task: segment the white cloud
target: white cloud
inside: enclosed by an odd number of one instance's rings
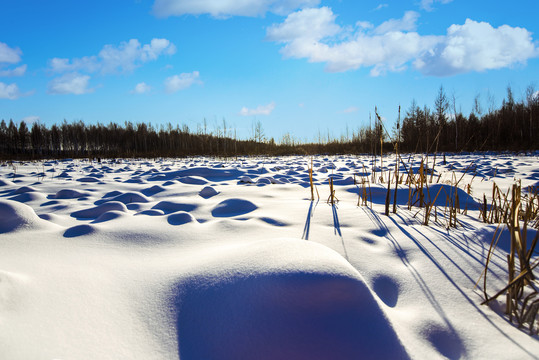
[[[432,11],[433,9],[433,4],[436,3],[446,4],[451,2],[454,0],[421,0],[420,5],[421,8],[427,11]]]
[[[4,70],[0,70],[0,77],[15,77],[24,75],[25,71],[26,73],[27,65],[25,64],[12,69]]]
[[[1,69],[3,67],[7,64],[15,64],[20,62],[21,60],[22,51],[18,48],[10,48],[7,44],[0,42],[0,72],[0,77],[7,77],[22,76],[26,72],[27,66],[26,64],[10,69]]]
[[[531,34],[527,29],[505,25],[495,28],[488,23],[475,21],[467,19],[464,25],[454,25],[450,26],[443,40],[416,61],[415,66],[422,72],[429,75],[444,76],[473,71],[482,71],[509,67],[515,64],[522,64],[531,58],[539,56],[539,49],[535,47]]]
[[[164,83],[165,87],[165,91],[168,93],[172,93],[188,88],[196,83],[203,83],[199,79],[199,71],[194,71],[191,73],[181,73],[180,75],[176,75],[166,78]]]
[[[29,116],[27,116],[21,119],[21,121],[24,121],[27,125],[32,124],[39,121],[40,119],[40,117],[39,116],[31,115]]]
[[[415,30],[419,14],[415,12],[406,12],[402,19],[392,19],[371,30],[370,23],[356,22],[356,28],[352,31],[335,23],[336,15],[327,7],[307,9],[290,14],[282,23],[273,25],[267,29],[267,39],[284,44],[280,52],[287,58],[304,58],[311,62],[321,62],[326,64],[326,70],[332,72],[341,72],[366,67],[371,67],[371,75],[376,76],[392,71],[402,71],[412,64],[420,71],[428,75],[444,76],[462,72],[487,70],[510,66],[516,63],[523,63],[528,59],[539,55],[529,32],[525,29],[509,27],[505,25],[495,29],[487,23],[478,23],[468,19],[464,25],[452,25],[445,36],[419,35]]]
[[[262,16],[268,12],[270,12],[281,15],[285,15],[296,9],[300,8],[317,6],[321,0],[155,0],[153,7],[154,14],[159,17],[178,16],[189,14],[195,15],[208,14],[217,18],[226,18],[232,16],[247,16],[251,17]]]
[[[311,62],[326,62],[326,70],[333,72],[341,72],[366,67],[373,67],[370,74],[378,75],[387,71],[399,71],[405,69],[405,64],[416,57],[418,53],[427,51],[436,42],[434,37],[422,37],[414,32],[391,31],[383,34],[379,34],[383,29],[377,30],[378,34],[364,32],[366,26],[362,22],[354,35],[339,42],[338,39],[347,31],[335,24],[335,16],[329,8],[323,7],[318,9],[310,9],[299,11],[288,16],[282,24],[274,25],[267,30],[268,40],[278,41],[286,45],[280,50],[285,57],[296,58],[306,58]],[[403,23],[409,22],[410,15],[405,16]],[[389,24],[385,28],[390,29]]]
[[[244,116],[266,115],[270,115],[275,108],[275,104],[276,103],[272,102],[270,104],[266,105],[261,105],[254,109],[250,109],[246,107],[242,107],[241,111],[240,109],[239,115]]]
[[[7,44],[0,42],[0,63],[8,63],[13,64],[17,63],[21,61],[21,57],[22,51],[18,48],[12,48],[7,45]]]
[[[384,9],[382,8],[386,8],[390,6],[386,3],[381,3],[383,4],[380,4],[375,8],[371,11],[378,11]]]
[[[132,39],[127,42],[121,42],[118,46],[110,45],[105,45],[98,55],[88,56],[80,58],[69,59],[65,58],[53,58],[49,62],[50,71],[62,73],[61,72],[84,71],[89,73],[100,72],[104,74],[120,72],[130,72],[144,63],[155,60],[161,55],[173,55],[176,51],[176,46],[166,39],[161,39],[153,38],[149,44],[142,45],[137,39]]]
[[[375,29],[374,32],[376,34],[385,34],[389,32],[396,32],[401,31],[406,32],[415,31],[417,27],[416,23],[420,15],[420,14],[414,11],[406,11],[402,19],[391,19],[384,22]]]
[[[131,92],[132,93],[137,94],[141,94],[149,92],[151,89],[151,87],[144,82],[140,82],[142,83],[138,83],[135,87]]]
[[[283,42],[285,43],[299,41],[303,43],[310,43],[322,40],[322,39],[336,35],[342,31],[341,27],[335,23],[336,15],[334,15],[330,8],[326,7],[318,8],[306,9],[295,12],[287,16],[283,23],[277,25],[273,25],[267,29],[267,38],[272,41]]]
[[[9,85],[2,82],[0,82],[0,99],[8,99],[13,100],[17,99],[22,96],[22,95],[19,90],[17,85],[15,83],[9,84]]]
[[[60,73],[65,72],[76,71],[83,70],[89,72],[97,72],[100,68],[99,61],[97,56],[88,56],[81,58],[75,58],[71,60],[64,58],[54,58],[49,61],[49,68],[54,72]]]
[[[359,108],[354,106],[350,106],[352,107],[349,107],[343,110],[342,113],[346,114],[350,113],[354,113],[359,111]]]
[[[93,92],[93,89],[88,88],[90,76],[86,75],[82,75],[77,73],[69,73],[54,79],[49,83],[48,88],[48,94],[74,94],[78,95]]]

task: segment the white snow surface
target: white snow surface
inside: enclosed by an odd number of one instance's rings
[[[482,288],[476,288],[496,225],[483,224],[479,219],[479,199],[491,193],[493,181],[505,190],[517,179],[525,187],[539,184],[539,155],[461,154],[438,157],[431,194],[450,191],[448,181],[464,174],[461,185],[472,184],[472,195],[459,191],[460,205],[468,214],[458,214],[459,227],[447,230],[443,202],[438,202],[438,219],[422,226],[422,209],[407,210],[408,186],[399,186],[397,214],[383,215],[387,184],[372,184],[372,207],[357,207],[359,187],[353,183],[372,170],[371,156],[314,156],[314,178],[321,200],[310,201],[309,175],[310,157],[238,158],[224,161],[208,158],[133,160],[18,162],[0,167],[0,359],[347,359],[528,359],[539,358],[539,339],[508,321],[500,301],[482,307]],[[506,259],[508,236],[504,235],[489,267],[489,294],[502,288],[507,278]],[[334,206],[326,204],[331,176],[339,202]],[[393,157],[385,157],[382,170],[394,169]],[[420,161],[416,155],[411,163],[416,171]]]

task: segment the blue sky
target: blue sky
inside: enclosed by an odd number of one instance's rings
[[[539,2],[534,0],[495,1],[431,0],[372,1],[366,0],[82,0],[4,0],[0,6],[0,119],[51,124],[82,120],[87,124],[117,122],[186,125],[195,131],[205,120],[210,131],[223,126],[223,120],[243,138],[250,137],[253,121],[260,121],[267,136],[279,140],[286,131],[302,141],[318,139],[318,135],[338,137],[368,124],[376,105],[390,128],[395,122],[399,105],[406,110],[414,98],[419,106],[427,105],[432,108],[437,91],[442,84],[448,96],[455,97],[457,108],[468,114],[477,95],[484,111],[501,103],[510,85],[517,100],[523,98],[529,85],[539,89]]]

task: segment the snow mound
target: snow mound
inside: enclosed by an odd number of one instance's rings
[[[5,180],[0,179],[0,186],[11,186],[14,184],[11,181]]]
[[[145,203],[149,202],[149,199],[145,196],[141,194],[134,192],[127,192],[116,196],[109,200],[104,200],[107,201],[117,201],[125,204],[136,203]]]
[[[141,193],[142,193],[146,196],[151,196],[163,191],[165,191],[166,190],[162,187],[158,185],[154,185],[154,186],[142,190]]]
[[[250,177],[246,175],[245,176],[241,176],[239,179],[239,183],[254,183],[253,179]]]
[[[77,190],[71,189],[63,189],[59,191],[54,195],[50,196],[50,198],[59,199],[73,199],[82,197],[89,196],[89,192],[82,192]]]
[[[395,332],[360,275],[338,254],[326,247],[310,242],[295,240],[275,240],[246,245],[230,254],[225,249],[217,258],[210,260],[210,268],[181,281],[172,295],[172,302],[177,314],[177,330],[180,359],[260,359],[404,359],[408,357]]]
[[[116,201],[110,201],[89,209],[82,210],[73,212],[71,215],[72,217],[86,219],[95,219],[107,212],[115,210],[118,211],[127,212],[127,207],[123,203]]]
[[[137,213],[134,215],[139,215],[156,216],[160,216],[164,215],[164,212],[162,210],[154,209],[150,209],[148,210],[144,210]]]
[[[87,176],[89,177],[85,177],[79,178],[75,181],[86,183],[96,183],[100,181],[98,178],[91,176]]]
[[[435,200],[434,205],[437,206],[445,206],[448,198],[454,203],[456,199],[456,194],[458,194],[459,203],[460,209],[466,208],[469,210],[475,210],[479,209],[480,205],[476,202],[474,198],[461,189],[457,188],[455,193],[455,187],[445,184],[434,184],[428,187],[428,192],[424,189],[425,202],[431,202]],[[413,200],[414,204],[418,200],[419,196],[417,193]]]
[[[38,191],[34,188],[29,186],[23,186],[17,189],[12,192],[13,195],[17,194],[21,194],[30,192],[34,192]]]
[[[99,223],[117,219],[123,216],[127,216],[125,212],[120,211],[116,210],[111,210],[113,211],[108,211],[102,214],[94,220],[93,219],[92,223]]]
[[[185,176],[179,178],[178,181],[182,182],[180,183],[195,185],[205,185],[208,181],[201,177],[197,176]]]
[[[26,192],[17,195],[10,198],[10,200],[12,200],[25,203],[25,202],[36,201],[40,201],[45,199],[45,195],[40,192]]]
[[[177,226],[177,225],[181,225],[192,222],[196,222],[196,220],[193,215],[189,213],[184,211],[179,211],[181,212],[174,213],[170,215],[169,215],[167,219],[169,224]]]
[[[22,229],[41,229],[51,225],[47,221],[40,218],[38,216],[31,207],[19,202],[11,200],[0,200],[0,233],[6,233]]]
[[[156,209],[161,210],[166,214],[175,213],[173,212],[182,211],[189,212],[194,210],[198,207],[196,206],[198,205],[181,203],[170,201],[161,201],[152,207],[152,209]]]
[[[199,193],[200,196],[206,199],[210,198],[218,194],[218,193],[214,188],[210,186],[207,186],[203,188]]]
[[[84,224],[82,225],[78,225],[67,229],[64,233],[64,237],[70,238],[75,237],[93,234],[96,230],[92,225]]]
[[[232,198],[223,201],[216,206],[212,211],[212,215],[215,217],[230,217],[247,214],[257,209],[258,207],[250,201],[242,199],[236,198]]]

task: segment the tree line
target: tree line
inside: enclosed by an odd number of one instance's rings
[[[532,86],[527,89],[525,98],[517,102],[510,87],[507,88],[507,95],[499,109],[490,108],[485,112],[482,108],[477,95],[475,99],[473,109],[467,117],[457,110],[454,95],[450,100],[441,86],[436,98],[433,111],[426,107],[421,108],[414,101],[407,111],[400,130],[399,145],[401,149],[408,152],[443,151],[470,151],[503,150],[517,151],[522,150],[537,150],[539,146],[539,92],[535,92]]]
[[[155,127],[150,124],[125,122],[123,126],[115,123],[86,125],[82,121],[64,122],[48,127],[36,121],[29,127],[23,120],[17,125],[12,121],[0,121],[0,157],[5,160],[25,159],[99,157],[170,157],[203,155],[214,156],[263,155],[365,153],[376,153],[392,151],[397,144],[400,152],[444,152],[506,150],[514,151],[539,149],[539,94],[529,87],[524,100],[516,101],[509,86],[507,90],[507,97],[498,109],[490,108],[484,113],[477,96],[472,112],[467,116],[456,110],[455,97],[449,98],[441,86],[431,110],[428,106],[419,107],[414,100],[400,121],[400,116],[393,129],[387,129],[376,110],[374,122],[338,139],[328,137],[324,140],[319,134],[318,141],[308,143],[295,140],[288,132],[278,141],[266,138],[260,121],[254,123],[250,139],[237,139],[233,130],[227,127],[223,119],[223,129],[218,128],[216,132],[207,132],[205,123],[194,132],[185,125],[173,127],[170,123],[165,126]]]

